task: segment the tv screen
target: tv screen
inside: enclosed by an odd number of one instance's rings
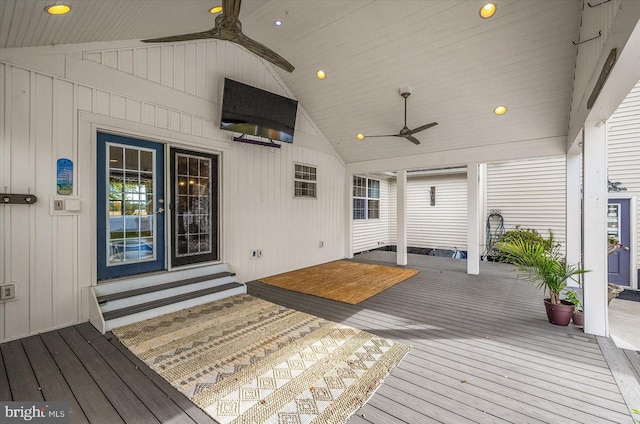
[[[298,101],[269,92],[229,79],[225,77],[220,127],[222,129],[249,135],[253,135],[284,142],[292,143],[294,132]]]

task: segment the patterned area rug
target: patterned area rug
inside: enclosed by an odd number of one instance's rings
[[[287,308],[247,295],[238,295],[226,299],[114,329],[114,333],[124,345],[212,417],[222,423],[276,423],[281,424],[342,423],[366,402],[390,372],[408,352],[410,347],[375,335]]]

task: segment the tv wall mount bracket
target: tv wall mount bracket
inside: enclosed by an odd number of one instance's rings
[[[271,140],[270,138],[268,142],[264,141],[251,139],[246,137],[246,134],[243,134],[239,137],[233,137],[234,142],[235,141],[244,143],[257,145],[265,147],[281,148],[281,145],[273,142],[272,138]]]

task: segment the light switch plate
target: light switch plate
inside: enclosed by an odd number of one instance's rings
[[[50,196],[50,215],[79,215],[81,210],[81,202],[79,196],[64,196],[57,195],[53,196]]]

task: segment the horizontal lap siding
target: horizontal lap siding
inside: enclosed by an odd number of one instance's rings
[[[628,95],[608,121],[608,132],[607,136],[608,148],[608,169],[610,181],[621,182],[620,186],[628,190],[615,194],[620,195],[637,196],[640,191],[640,83],[638,83]],[[636,258],[640,260],[639,250],[640,244],[636,238],[635,243]],[[640,224],[640,214],[637,214],[636,229]],[[636,202],[636,209],[640,206]]]
[[[489,164],[487,171],[487,213],[496,209],[500,211],[504,219],[505,231],[513,229],[517,226],[535,229],[547,238],[549,229],[553,232],[554,238],[564,244],[566,237],[565,223],[566,219],[566,164],[564,155],[558,157],[494,164]]]
[[[414,247],[456,247],[461,250],[467,250],[467,189],[466,174],[452,176],[440,177],[419,177],[410,179],[407,188],[407,235],[408,245]],[[433,185],[435,189],[435,206],[430,206],[430,190]]]
[[[454,175],[410,177],[407,183],[407,240],[408,246],[429,248],[442,247],[456,247],[461,250],[467,250],[467,189],[466,174],[458,174]],[[396,243],[396,185],[394,181],[391,188],[391,237],[392,243]],[[436,187],[436,197],[434,206],[430,206],[430,190],[432,186]]]
[[[389,245],[390,206],[389,199],[389,188],[390,184],[388,180],[380,180],[380,219],[353,220],[353,247],[354,253],[375,249],[379,247]]]

